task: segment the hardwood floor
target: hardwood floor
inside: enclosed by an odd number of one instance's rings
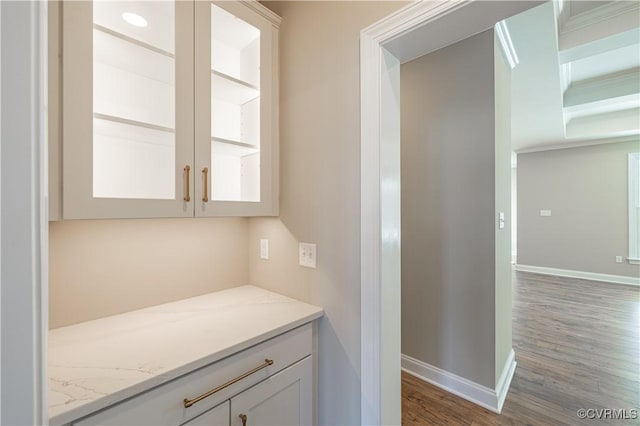
[[[629,286],[519,272],[515,272],[513,286],[513,346],[516,354],[517,368],[501,414],[496,414],[420,380],[406,373],[402,373],[403,425],[584,425],[640,425],[640,418],[630,419],[580,419],[577,414],[578,409],[625,409],[630,417],[634,408],[640,417],[640,288]]]

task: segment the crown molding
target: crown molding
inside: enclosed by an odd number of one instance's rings
[[[620,0],[611,2],[576,15],[571,15],[571,1],[567,1],[565,6],[566,10],[566,15],[564,12],[560,13],[559,26],[559,34],[562,35],[588,27],[611,19],[621,15],[636,13],[640,11],[640,2],[632,1],[622,1]]]
[[[279,28],[282,18],[258,1],[256,0],[241,0],[242,4],[243,4],[250,8],[257,13],[271,22],[275,26],[273,27]]]
[[[522,148],[514,151],[517,155],[524,154],[546,151],[575,148],[606,144],[633,142],[640,142],[640,135],[628,135],[630,136],[625,136],[610,138],[604,138],[589,140],[584,139],[574,140],[565,140],[560,142]]]

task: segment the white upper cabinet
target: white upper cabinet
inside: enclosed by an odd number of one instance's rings
[[[277,34],[278,17],[258,4],[221,1],[217,2],[196,2],[195,7],[195,75],[196,81],[195,160],[197,172],[201,174],[196,180],[197,205],[196,212],[197,216],[228,215],[277,215],[277,160],[278,156],[277,135]]]
[[[65,1],[62,7],[62,163],[53,163],[51,167],[61,167],[62,219],[107,218],[277,215],[277,27],[280,19],[257,2],[151,1],[96,1],[91,2]]]

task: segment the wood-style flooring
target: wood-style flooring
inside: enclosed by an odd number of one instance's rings
[[[640,417],[640,288],[622,285],[520,272],[514,272],[513,291],[513,346],[516,354],[517,368],[501,414],[498,415],[403,372],[402,377],[403,425],[553,425],[640,425],[640,419],[581,420],[576,414],[579,409],[626,409],[629,415],[634,408]]]

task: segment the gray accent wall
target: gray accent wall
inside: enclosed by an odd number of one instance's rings
[[[511,349],[509,256],[510,252],[510,171],[508,118],[495,115],[496,95],[503,103],[508,96],[508,86],[500,86],[498,93],[494,83],[494,30],[489,30],[402,65],[401,73],[402,229],[402,353],[494,390],[503,366],[497,367],[498,359],[503,363]],[[497,208],[506,213],[506,228],[497,232]],[[509,308],[497,314],[496,302],[504,298]],[[506,161],[498,174],[495,161]],[[497,328],[496,321],[503,318],[508,324]],[[498,278],[506,280],[499,286],[495,285]],[[495,139],[499,129],[500,145]],[[495,354],[500,345],[501,356]],[[506,265],[497,265],[506,259]]]
[[[628,257],[628,153],[640,151],[640,141],[636,141],[539,152],[518,155],[518,239],[517,264],[634,277],[640,276],[640,266],[630,264],[625,260],[621,263],[615,263],[615,256]],[[540,217],[540,210],[551,210],[551,217]]]

